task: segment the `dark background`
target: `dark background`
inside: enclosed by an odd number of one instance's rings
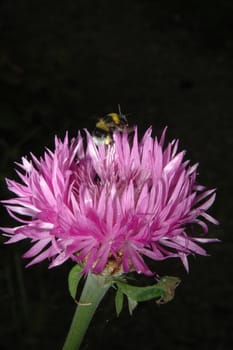
[[[200,182],[210,187],[218,187],[217,199],[211,212],[221,223],[220,229],[210,226],[210,236],[219,237],[223,243],[207,245],[210,257],[190,258],[190,274],[186,274],[179,261],[171,260],[157,265],[158,273],[178,275],[183,279],[172,302],[159,307],[153,302],[141,303],[132,317],[128,316],[126,305],[121,316],[117,319],[114,311],[113,294],[109,293],[92,323],[82,349],[170,349],[227,350],[232,348],[233,298],[232,180],[233,160],[232,154],[233,78],[233,0],[213,1],[145,1],[103,1],[6,0],[0,2],[0,102],[1,198],[9,197],[4,181],[5,176],[13,177],[14,161],[19,161],[21,156],[32,152],[39,156],[46,146],[53,147],[54,133],[62,137],[67,129],[72,137],[83,127],[93,128],[96,116],[116,110],[119,102],[124,113],[129,113],[129,124],[138,124],[142,133],[149,125],[153,125],[154,133],[160,133],[164,126],[168,125],[168,139],[181,138],[181,148],[188,149],[187,158],[200,162]],[[48,262],[24,269],[26,262],[19,257],[29,246],[28,241],[9,246],[1,244],[0,281],[1,285],[0,340],[0,349],[61,349],[75,306],[68,294],[66,278],[72,263],[67,263],[59,268],[47,270]],[[14,224],[1,207],[1,226]]]

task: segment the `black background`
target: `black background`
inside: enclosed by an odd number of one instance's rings
[[[128,314],[126,305],[120,317],[116,319],[112,291],[106,297],[93,321],[83,344],[83,349],[171,349],[226,350],[232,348],[233,298],[232,180],[233,102],[233,0],[217,1],[148,1],[131,0],[119,1],[84,1],[6,0],[0,2],[0,102],[1,198],[9,197],[4,181],[5,176],[14,177],[13,162],[31,151],[39,156],[44,151],[44,146],[53,147],[54,133],[62,137],[67,129],[72,137],[82,127],[93,128],[96,116],[116,110],[119,102],[124,113],[129,113],[129,124],[138,124],[142,133],[152,124],[154,133],[161,133],[162,128],[168,124],[168,139],[180,138],[182,148],[187,149],[187,157],[200,164],[200,182],[210,187],[218,187],[217,199],[211,212],[221,223],[220,229],[211,226],[209,236],[219,237],[223,243],[207,245],[210,257],[190,258],[190,274],[186,274],[179,261],[172,260],[157,265],[158,273],[179,275],[183,279],[172,302],[159,307],[153,302],[140,304],[131,318]],[[75,306],[68,294],[66,278],[72,263],[67,263],[59,268],[47,270],[47,262],[24,270],[25,262],[20,256],[29,246],[28,241],[9,246],[1,244],[0,281],[1,285],[0,340],[1,349],[61,349]],[[1,207],[1,226],[14,224]]]

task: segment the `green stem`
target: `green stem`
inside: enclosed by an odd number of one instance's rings
[[[103,298],[110,286],[110,284],[105,284],[105,279],[103,276],[91,274],[88,274],[84,287],[73,318],[71,326],[64,345],[62,350],[78,350],[92,318],[99,304]]]

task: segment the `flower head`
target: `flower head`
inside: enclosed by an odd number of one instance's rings
[[[145,256],[153,260],[161,260],[170,257],[179,257],[188,271],[187,255],[192,254],[206,255],[205,251],[199,244],[217,240],[208,238],[193,237],[189,232],[190,225],[199,224],[205,232],[209,231],[206,222],[218,223],[206,212],[215,200],[215,190],[208,190],[196,183],[197,164],[190,166],[188,161],[184,161],[184,151],[178,153],[178,141],[172,141],[164,148],[165,130],[160,140],[151,136],[151,129],[147,130],[140,142],[135,128],[132,141],[127,133],[113,133],[114,143],[110,145],[96,145],[88,131],[85,138],[79,133],[76,139],[69,141],[68,134],[63,141],[55,137],[55,151],[46,150],[43,158],[38,159],[32,154],[30,160],[23,157],[18,170],[19,182],[7,179],[8,188],[17,196],[3,201],[10,215],[20,223],[18,227],[2,229],[9,238],[8,244],[27,238],[34,244],[23,256],[32,259],[28,266],[49,258],[51,267],[59,265],[70,258],[83,264],[84,272],[103,273],[107,268],[111,274],[117,271],[128,272],[132,270],[148,275],[152,273],[144,260]]]

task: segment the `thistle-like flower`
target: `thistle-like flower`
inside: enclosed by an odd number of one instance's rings
[[[83,271],[97,274],[107,272],[111,274],[118,272],[128,272],[132,270],[148,275],[153,274],[145,261],[144,256],[154,260],[160,260],[172,257],[179,257],[188,271],[187,255],[192,254],[206,254],[200,243],[213,242],[217,239],[194,237],[190,232],[194,223],[200,225],[205,233],[209,230],[206,221],[217,225],[217,221],[206,212],[215,200],[215,189],[208,190],[196,182],[198,164],[191,166],[188,161],[184,161],[185,151],[178,152],[178,141],[174,140],[164,147],[165,130],[159,140],[151,136],[151,129],[147,130],[139,142],[136,127],[131,142],[127,133],[114,133],[112,145],[96,145],[88,131],[85,138],[79,133],[76,139],[69,140],[68,134],[63,141],[55,137],[55,151],[46,150],[43,158],[38,159],[32,153],[30,160],[23,156],[17,172],[21,180],[19,182],[7,179],[8,188],[17,196],[3,201],[10,215],[21,224],[13,228],[1,228],[9,238],[8,243],[12,243],[29,238],[33,245],[23,256],[32,259],[28,266],[49,258],[51,267],[57,266],[70,259],[83,264]]]

